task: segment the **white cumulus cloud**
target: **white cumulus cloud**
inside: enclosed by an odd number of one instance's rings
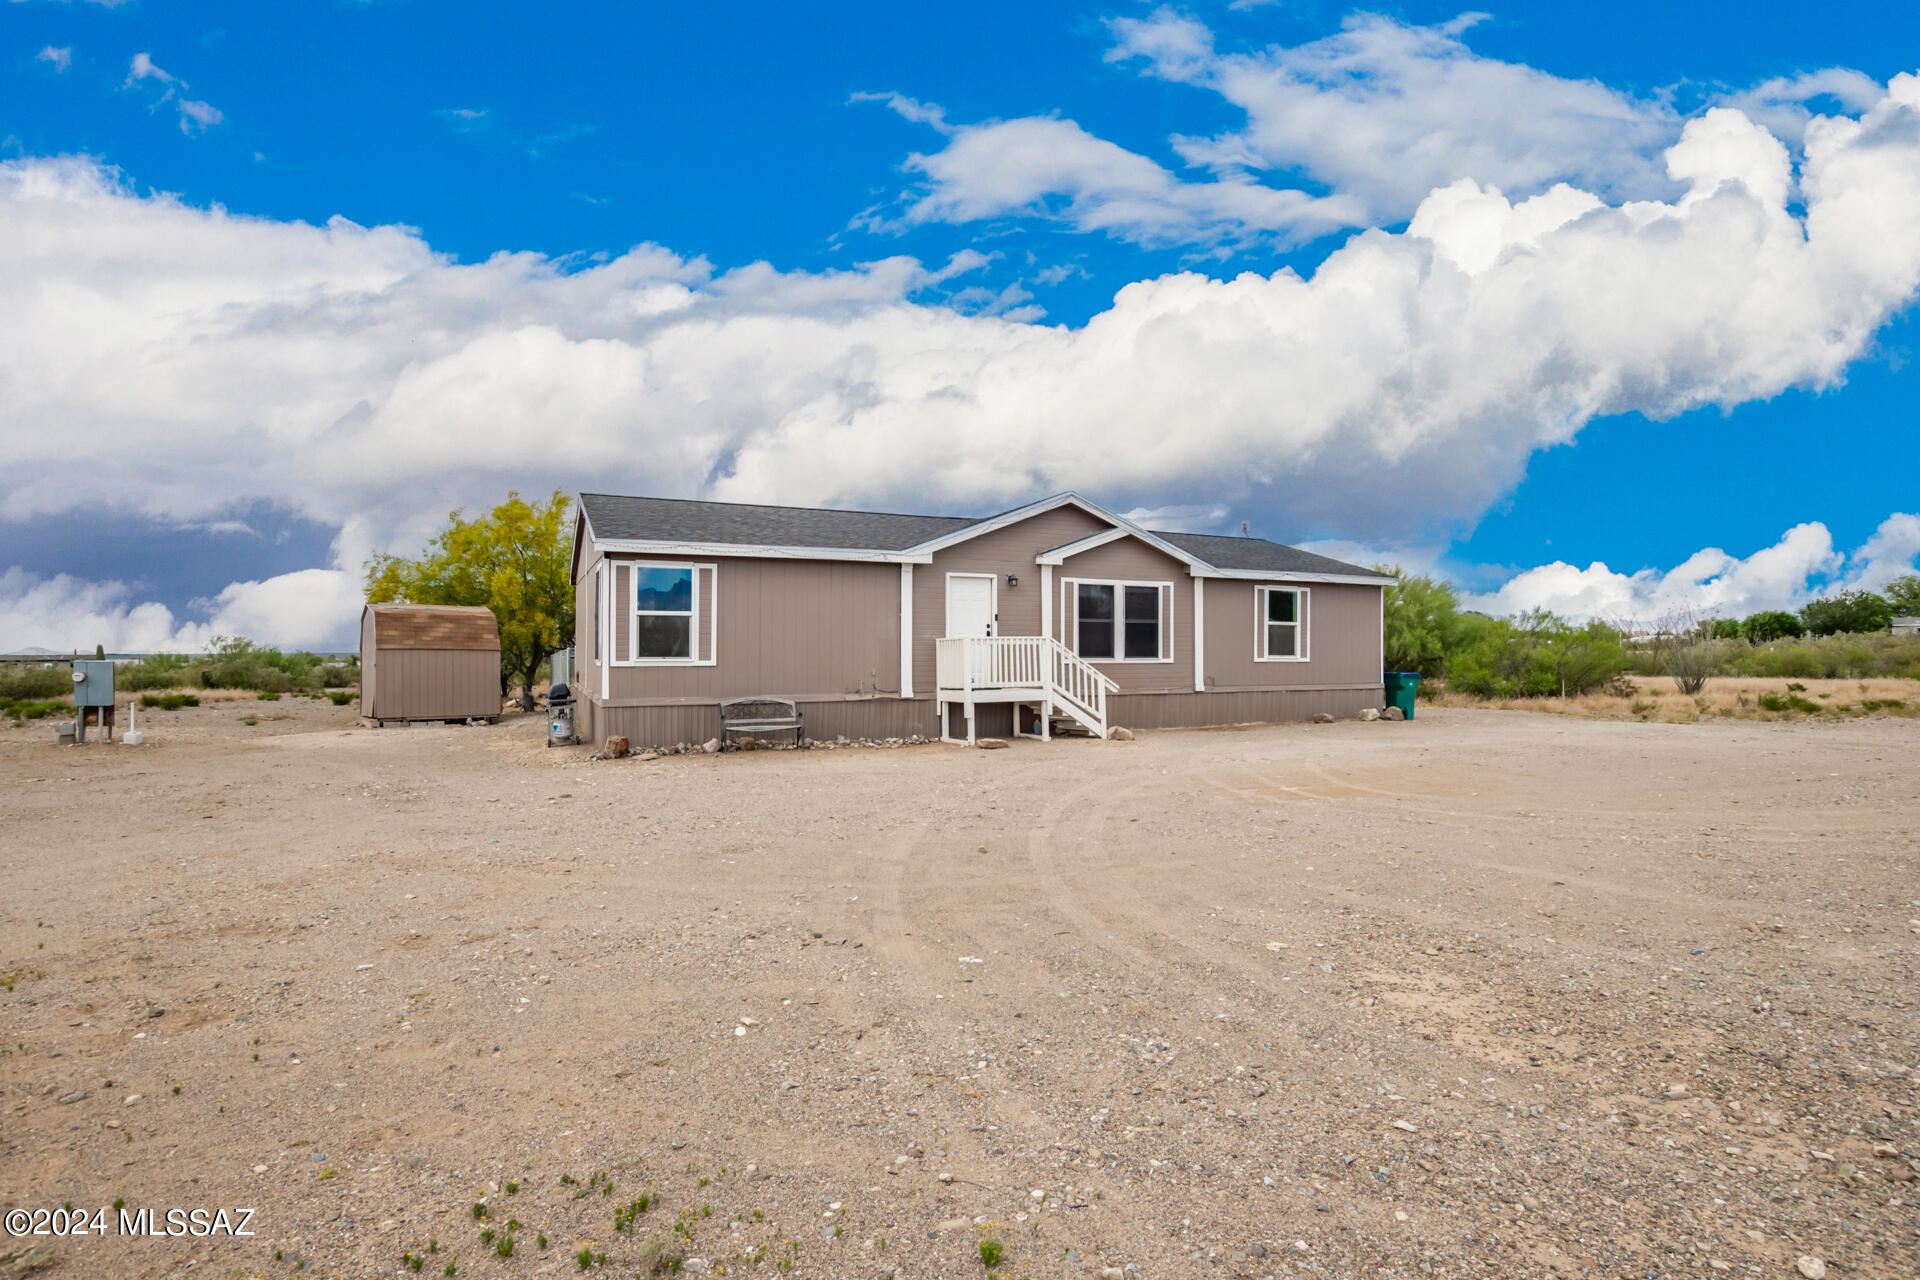
[[[884,100],[905,118],[934,126],[948,138],[942,150],[910,154],[903,167],[925,179],[896,214],[870,213],[860,221],[874,230],[933,222],[957,224],[1012,217],[1039,218],[1149,246],[1221,243],[1229,246],[1265,238],[1285,244],[1299,244],[1362,221],[1366,210],[1360,200],[1264,186],[1240,172],[1205,181],[1185,181],[1151,159],[1091,134],[1074,121],[1052,117],[1029,117],[952,127],[939,109],[891,94]]]
[[[1677,616],[1738,618],[1766,609],[1794,610],[1814,598],[1844,589],[1871,589],[1913,569],[1916,554],[1920,554],[1920,516],[1898,512],[1883,522],[1867,542],[1850,554],[1837,553],[1828,527],[1815,521],[1790,528],[1777,542],[1741,559],[1718,548],[1703,549],[1669,570],[1646,568],[1622,573],[1597,560],[1584,568],[1558,561],[1519,573],[1492,592],[1462,596],[1464,606],[1500,616],[1541,608],[1572,617],[1645,624]]]
[[[725,272],[649,245],[591,267],[513,252],[461,265],[406,228],[253,219],[147,192],[83,157],[0,163],[0,522],[67,511],[82,500],[171,520],[218,520],[259,499],[344,529],[332,569],[352,576],[367,549],[414,547],[449,508],[554,485],[742,499],[992,511],[1045,492],[1079,488],[1116,506],[1285,512],[1288,527],[1382,544],[1413,542],[1477,516],[1513,485],[1533,450],[1572,439],[1593,416],[1638,412],[1657,418],[1836,384],[1920,283],[1920,78],[1902,74],[1864,114],[1809,122],[1797,174],[1790,151],[1736,109],[1691,120],[1663,159],[1676,199],[1616,202],[1564,185],[1516,202],[1482,182],[1450,183],[1421,202],[1406,233],[1359,233],[1304,277],[1290,270],[1218,280],[1183,272],[1133,283],[1079,328],[969,312],[940,301],[981,258],[966,254],[940,270],[900,257],[834,272],[784,272],[762,263]]]

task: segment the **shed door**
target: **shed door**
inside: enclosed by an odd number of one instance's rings
[[[947,638],[962,638],[985,637],[993,634],[993,600],[994,578],[984,575],[948,574],[947,581],[946,633]]]

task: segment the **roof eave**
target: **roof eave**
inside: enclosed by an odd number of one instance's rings
[[[1367,573],[1350,574],[1272,569],[1208,569],[1196,572],[1195,577],[1235,580],[1295,582],[1384,586],[1396,581],[1392,576]]]
[[[593,539],[600,551],[632,554],[811,560],[830,560],[874,563],[919,564],[930,563],[931,553],[857,548],[830,548],[765,544],[721,543],[671,540],[614,539]]]

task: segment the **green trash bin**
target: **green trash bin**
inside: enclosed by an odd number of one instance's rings
[[[1388,705],[1400,708],[1409,721],[1415,717],[1415,697],[1420,678],[1419,673],[1397,672],[1387,672],[1383,675],[1385,699]]]

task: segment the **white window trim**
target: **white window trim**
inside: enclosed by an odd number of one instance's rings
[[[629,569],[625,607],[629,623],[628,655],[611,664],[626,667],[707,667],[717,665],[717,613],[718,577],[717,563],[709,562],[637,560],[623,562]],[[634,584],[634,574],[641,569],[684,569],[692,571],[692,590],[689,655],[685,658],[644,658],[637,656],[638,626],[637,588]],[[704,630],[702,624],[707,604],[701,589],[701,570],[712,573],[714,614],[713,626]],[[703,660],[698,658],[703,634],[708,634],[713,657]]]
[[[1065,620],[1072,619],[1073,628],[1064,641],[1068,649],[1083,660],[1096,665],[1172,663],[1177,653],[1177,631],[1173,629],[1177,598],[1173,581],[1124,580],[1101,578],[1062,578],[1061,625],[1066,630]],[[1166,655],[1149,658],[1090,658],[1078,653],[1078,610],[1069,606],[1071,602],[1077,602],[1077,588],[1081,585],[1110,586],[1115,588],[1115,654],[1124,652],[1124,587],[1149,587],[1158,590],[1165,589],[1166,609],[1160,624]]]
[[[1277,584],[1267,584],[1254,587],[1255,662],[1311,662],[1311,613],[1310,588],[1302,586]],[[1268,595],[1274,591],[1286,591],[1296,594],[1300,653],[1296,655],[1268,655],[1267,650]]]

